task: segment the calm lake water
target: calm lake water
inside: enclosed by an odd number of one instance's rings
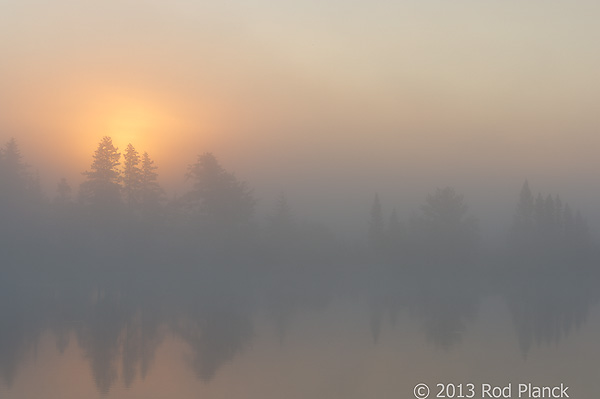
[[[235,278],[185,271],[169,274],[111,273],[63,273],[61,277],[9,274],[2,279],[0,295],[0,398],[34,398],[63,399],[78,398],[412,398],[414,385],[426,382],[431,388],[431,397],[438,395],[437,383],[474,384],[476,398],[482,397],[481,384],[504,387],[512,383],[512,397],[518,397],[516,387],[520,382],[541,386],[568,385],[570,398],[595,398],[600,390],[599,368],[600,360],[600,317],[595,269],[566,267],[560,268],[534,268],[505,271],[441,270],[415,271],[356,269],[343,279],[302,271],[261,278]]]

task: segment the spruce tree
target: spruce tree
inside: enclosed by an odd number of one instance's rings
[[[90,170],[83,173],[88,179],[80,185],[80,194],[82,202],[99,207],[114,205],[120,203],[120,193],[121,189],[120,180],[120,173],[117,167],[120,165],[119,159],[121,155],[113,144],[111,137],[105,136],[100,142],[93,156],[93,161]]]
[[[129,207],[134,207],[139,203],[140,199],[141,171],[139,166],[140,160],[139,155],[135,148],[130,144],[127,145],[124,156],[124,161],[122,177],[124,200]]]
[[[532,233],[534,222],[534,199],[526,179],[521,189],[513,223],[513,227],[514,239],[521,242],[528,239]]]
[[[215,234],[234,231],[249,226],[254,212],[255,200],[251,191],[244,182],[238,180],[234,175],[223,168],[212,153],[206,153],[199,156],[196,163],[188,167],[187,178],[193,182],[193,188],[183,199],[195,214],[202,220],[206,230],[212,230]]]
[[[161,198],[164,193],[158,182],[158,174],[156,171],[158,168],[147,152],[144,152],[142,156],[139,180],[139,199],[143,209],[150,210],[159,206]]]

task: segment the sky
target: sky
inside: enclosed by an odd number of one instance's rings
[[[367,206],[378,191],[388,211],[394,205],[410,211],[434,188],[449,185],[464,193],[475,212],[499,219],[514,206],[519,188],[527,177],[535,191],[560,195],[589,213],[600,213],[599,201],[600,91],[600,4],[595,1],[476,1],[468,0],[344,1],[338,0],[290,2],[267,0],[193,1],[123,0],[87,1],[65,0],[0,0],[0,142],[15,136],[27,163],[40,175],[50,196],[58,179],[66,176],[73,186],[80,184],[101,136],[110,135],[122,151],[130,141],[140,152],[148,151],[158,165],[162,183],[171,196],[185,191],[184,172],[200,153],[212,151],[226,168],[250,184],[264,204],[283,191],[296,200],[299,208],[337,216],[340,223]],[[493,212],[481,204],[503,203]]]

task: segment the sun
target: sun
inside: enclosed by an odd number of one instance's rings
[[[156,131],[163,125],[162,121],[158,118],[156,113],[151,111],[147,106],[137,103],[131,104],[122,104],[109,112],[104,121],[104,125],[105,135],[112,137],[115,144],[122,148],[130,143],[136,146],[143,146],[148,145]]]
[[[115,146],[122,152],[130,142],[142,154],[145,150],[151,152],[160,146],[160,143],[176,125],[176,119],[168,106],[150,97],[128,93],[111,92],[99,94],[87,104],[80,117],[81,133],[80,139],[86,148],[94,148],[103,136],[111,137]]]

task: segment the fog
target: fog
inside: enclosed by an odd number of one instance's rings
[[[599,116],[599,3],[591,1],[428,1],[375,2],[307,1],[295,4],[261,0],[216,2],[109,0],[101,2],[5,0],[0,9],[0,398],[105,398],[324,398],[413,397],[417,383],[436,384],[474,384],[480,398],[482,384],[568,384],[574,397],[597,397],[600,260]]]
[[[334,229],[319,211],[299,213],[294,209],[295,195],[281,191],[262,206],[261,213],[252,186],[224,167],[214,153],[200,153],[184,173],[189,189],[169,198],[157,180],[160,169],[148,153],[140,154],[132,144],[120,151],[107,135],[100,140],[78,187],[61,178],[54,193],[45,193],[38,177],[30,170],[15,138],[3,144],[1,155],[1,280],[0,367],[7,397],[21,397],[33,394],[19,378],[41,379],[27,364],[42,350],[42,361],[78,364],[68,374],[83,380],[84,391],[112,397],[133,397],[140,388],[171,374],[156,357],[184,353],[170,360],[187,378],[182,389],[193,389],[196,380],[206,389],[228,365],[250,352],[259,358],[273,345],[284,349],[289,336],[308,328],[320,338],[340,343],[334,356],[347,356],[384,345],[397,352],[405,343],[423,341],[443,365],[445,352],[473,353],[473,330],[485,340],[496,338],[503,349],[521,355],[511,360],[500,360],[499,353],[489,353],[496,366],[494,374],[472,374],[478,383],[511,375],[510,366],[547,353],[547,345],[556,345],[585,329],[598,303],[597,285],[600,280],[598,243],[583,212],[570,202],[569,195],[535,191],[526,179],[501,211],[510,208],[506,223],[487,227],[498,234],[485,236],[482,220],[464,194],[449,186],[434,188],[410,211],[385,203],[383,193],[357,193],[357,201],[342,206],[350,210],[356,206],[352,222],[357,230]],[[349,389],[346,372],[337,361],[330,366],[343,375],[333,390],[306,382],[316,395],[341,395]],[[282,392],[293,396],[301,393],[292,386],[267,385],[255,395]],[[428,381],[450,375],[432,364],[421,377]],[[47,392],[49,397],[75,395],[71,386],[59,385]],[[302,342],[314,360],[319,342]],[[585,381],[576,388],[581,392],[593,392],[593,384]],[[410,378],[394,389],[406,390],[417,381]],[[163,392],[171,392],[172,378],[159,384]],[[376,362],[370,372],[386,372],[385,365]],[[377,384],[369,389],[386,392],[393,387]],[[267,347],[252,353],[256,339]],[[214,396],[227,395],[222,388],[211,388]],[[308,372],[304,370],[286,380],[288,384]],[[302,362],[300,352],[287,361]],[[229,376],[230,382],[242,384],[238,377]],[[318,203],[305,208],[318,210]]]

